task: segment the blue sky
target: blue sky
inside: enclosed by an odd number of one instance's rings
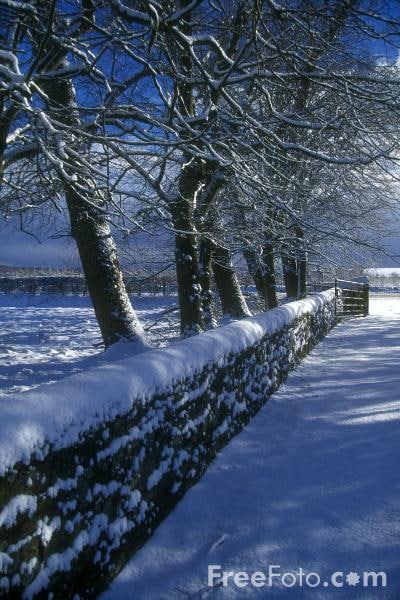
[[[76,265],[77,261],[77,255],[72,240],[66,238],[45,240],[40,244],[31,236],[11,228],[6,227],[2,223],[0,231],[0,264],[14,266],[69,267]]]
[[[72,241],[64,237],[60,239],[42,239],[40,243],[33,237],[19,231],[3,221],[0,221],[0,264],[16,266],[37,266],[50,267],[71,266],[77,263],[77,255]],[[381,61],[395,62],[397,58],[397,50],[390,46],[377,41],[370,43],[369,48]],[[389,0],[387,5],[392,16],[400,17],[400,0]],[[400,255],[400,226],[399,235],[392,238],[390,242],[393,254]],[[385,258],[378,262],[379,266],[392,266],[397,263],[389,258]]]
[[[33,237],[18,231],[3,228],[0,232],[0,264],[16,266],[59,267],[75,268],[78,264],[78,259],[76,250],[73,241],[67,238],[53,239],[44,240],[39,244]],[[385,245],[389,247],[391,252],[398,257],[397,261],[388,257],[384,257],[376,262],[376,266],[400,266],[400,236],[387,240]]]

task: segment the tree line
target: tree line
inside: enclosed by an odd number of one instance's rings
[[[277,306],[275,262],[281,261],[288,299],[304,297],[309,261],[353,262],[364,249],[376,250],[390,214],[396,209],[396,164],[399,146],[399,72],[395,60],[400,32],[400,12],[396,2],[377,0],[177,0],[0,0],[0,204],[3,217],[16,220],[23,231],[41,227],[57,237],[61,217],[68,216],[68,234],[74,239],[105,346],[124,338],[136,342],[140,351],[149,345],[127,294],[119,258],[138,236],[147,239],[142,256],[154,254],[154,248],[168,248],[175,263],[182,335],[191,335],[217,324],[213,291],[215,285],[223,314],[238,318],[251,314],[240,287],[232,257],[239,257],[250,273],[265,310]]]

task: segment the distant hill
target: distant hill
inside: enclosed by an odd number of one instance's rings
[[[365,269],[365,274],[371,277],[389,277],[391,278],[396,276],[400,277],[400,268],[392,267],[379,268],[381,267],[377,268],[371,268]]]
[[[81,273],[74,271],[70,269],[54,268],[40,267],[18,267],[7,265],[0,264],[0,277],[21,277],[48,276],[71,275],[80,275]]]
[[[365,273],[368,277],[369,281],[372,286],[389,287],[400,287],[400,268],[394,267],[378,267],[376,268],[371,268],[365,269]]]

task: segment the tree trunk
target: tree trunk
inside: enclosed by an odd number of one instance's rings
[[[6,119],[2,113],[4,109],[2,101],[0,99],[0,188],[3,182],[4,172],[4,155],[6,148],[6,141],[10,127],[10,121]]]
[[[297,296],[299,299],[307,297],[306,296],[307,272],[308,266],[307,252],[304,246],[304,233],[302,228],[298,226],[296,229],[296,236],[299,244],[298,257],[297,264],[298,262],[298,291]]]
[[[306,297],[306,280],[308,264],[306,253],[302,250],[299,254],[299,258],[286,257],[282,257],[282,262],[286,293],[288,299],[300,299]]]
[[[284,280],[287,299],[290,300],[297,299],[298,289],[298,281],[297,262],[295,258],[289,256],[283,255],[282,258],[282,263]]]
[[[272,244],[267,243],[262,247],[261,256],[258,256],[255,250],[248,247],[242,250],[250,273],[254,281],[259,296],[263,303],[266,310],[274,308],[279,305],[276,290],[276,280],[275,273],[274,256]]]
[[[187,152],[183,152],[183,164],[180,174],[178,196],[171,205],[171,213],[173,225],[175,232],[175,256],[180,312],[180,321],[181,335],[186,336],[192,335],[200,332],[204,326],[202,311],[201,287],[199,281],[199,273],[197,239],[197,232],[193,216],[193,212],[203,170],[202,163]],[[195,97],[193,85],[190,81],[192,74],[192,58],[189,53],[179,52],[178,61],[184,77],[184,81],[175,82],[180,112],[186,117],[193,117],[195,113]],[[182,27],[183,33],[188,36],[192,36],[191,11],[189,11]],[[190,0],[181,0],[180,7],[189,7]],[[186,141],[189,132],[182,132],[181,141]],[[172,54],[177,48],[171,48]],[[168,42],[173,42],[171,37]]]
[[[213,293],[211,289],[212,261],[212,244],[210,240],[206,238],[203,238],[200,243],[199,258],[199,281],[202,290],[201,295],[204,324],[205,329],[213,328],[217,326],[217,323],[215,314]]]
[[[76,242],[89,293],[104,342],[106,347],[122,339],[133,341],[137,344],[137,350],[142,351],[149,347],[143,330],[132,307],[124,284],[115,246],[108,224],[104,217],[86,203],[70,186],[66,186],[65,195],[70,218],[72,236]]]
[[[179,227],[181,233],[175,233],[175,256],[178,292],[180,311],[180,327],[182,336],[189,336],[200,332],[203,328],[201,293],[201,287],[199,281],[197,250],[195,238],[195,234],[188,232],[187,228]],[[177,220],[173,225],[177,226]]]
[[[265,243],[263,247],[262,257],[263,261],[263,267],[264,283],[266,290],[267,309],[272,309],[278,307],[279,305],[276,288],[276,280],[274,258],[274,254],[273,247],[271,243]]]
[[[115,246],[109,226],[103,212],[104,206],[101,198],[95,189],[90,190],[91,176],[85,177],[81,171],[76,183],[70,183],[61,175],[64,184],[65,198],[70,217],[71,235],[75,239],[92,303],[105,345],[108,346],[122,339],[136,341],[138,352],[148,347],[143,330],[133,310],[125,288]],[[80,123],[75,108],[75,98],[74,89],[70,81],[54,78],[48,83],[44,82],[42,86],[48,96],[50,112],[55,114],[57,119],[66,125],[79,127]],[[72,166],[65,166],[68,175],[76,175]]]
[[[179,185],[179,197],[171,206],[171,213],[175,234],[175,257],[180,315],[181,335],[186,336],[198,333],[203,329],[202,302],[198,260],[197,233],[193,221],[193,199],[197,190],[199,178],[196,174],[196,165],[189,162],[182,167]]]
[[[242,318],[251,315],[240,288],[239,282],[233,267],[229,250],[220,244],[214,246],[212,261],[212,266],[215,280],[221,302],[222,311],[225,316],[229,316],[235,318]]]
[[[259,298],[263,305],[263,308],[267,310],[268,308],[268,301],[266,281],[264,275],[261,263],[261,260],[254,249],[248,247],[243,249],[243,255],[245,259],[248,269],[249,273],[253,279]]]
[[[212,161],[204,162],[198,174],[201,178],[198,183],[199,193],[196,194],[196,208],[194,211],[194,217],[197,229],[201,236],[199,255],[199,279],[202,290],[201,294],[204,323],[205,328],[209,329],[217,326],[217,321],[215,313],[214,296],[211,289],[212,269],[212,255],[214,248],[214,244],[210,237],[215,227],[217,216],[214,209],[215,199],[226,181],[226,176],[220,167]]]
[[[307,284],[307,273],[308,265],[306,253],[302,253],[302,255],[298,262],[298,298],[305,298],[307,294],[306,286]]]

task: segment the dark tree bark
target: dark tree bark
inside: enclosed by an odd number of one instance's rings
[[[300,299],[306,297],[306,290],[308,263],[307,252],[304,246],[304,230],[298,225],[293,228],[293,241],[288,250],[288,254],[282,256],[282,262],[285,285],[286,293],[288,299]]]
[[[278,307],[279,303],[277,298],[276,281],[274,258],[274,254],[273,247],[271,243],[265,243],[263,247],[262,255],[263,263],[263,269],[264,283],[266,290],[266,300],[268,309],[272,309]]]
[[[290,300],[297,299],[298,287],[298,281],[297,262],[295,258],[289,256],[283,255],[282,258],[282,264],[284,281],[287,299]]]
[[[187,162],[182,168],[179,185],[179,197],[170,206],[172,221],[175,233],[175,257],[180,313],[180,319],[181,335],[188,336],[200,332],[204,327],[202,312],[201,286],[199,280],[199,272],[197,238],[197,232],[193,220],[193,200],[198,187],[199,177],[197,171],[197,166],[193,163]]]
[[[203,167],[199,172],[201,179],[199,183],[201,190],[197,197],[197,203],[194,215],[197,229],[202,236],[199,251],[199,279],[202,290],[201,294],[204,323],[205,328],[212,328],[217,325],[217,321],[215,313],[214,296],[211,286],[212,276],[212,255],[214,248],[214,243],[210,237],[214,229],[217,218],[215,210],[215,201],[218,194],[226,182],[226,176],[218,165],[211,161],[203,162]]]
[[[304,232],[301,227],[297,226],[295,232],[296,237],[299,248],[298,249],[297,267],[298,275],[298,286],[297,297],[300,299],[306,297],[306,289],[307,279],[308,263],[307,252],[304,246]]]
[[[214,305],[214,296],[211,288],[212,266],[212,243],[208,238],[203,238],[200,243],[199,256],[199,282],[201,286],[201,296],[203,315],[204,325],[205,329],[215,328],[217,324]]]
[[[219,244],[214,246],[212,260],[212,266],[215,280],[221,303],[222,311],[225,316],[230,316],[236,318],[242,318],[251,315],[244,298],[233,266],[229,249]]]
[[[245,259],[249,273],[253,280],[256,287],[259,298],[263,305],[263,308],[267,310],[268,308],[268,302],[266,281],[264,275],[261,263],[261,260],[256,251],[252,248],[247,247],[243,249],[243,255]]]
[[[253,248],[248,247],[243,250],[243,254],[247,264],[249,272],[253,279],[259,296],[266,310],[274,308],[279,305],[276,290],[276,281],[273,249],[272,244],[264,244],[259,256]]]
[[[7,108],[4,101],[4,92],[0,91],[0,188],[3,182],[4,172],[4,154],[6,149],[7,139],[13,119],[14,119],[17,113],[15,106],[11,105]],[[0,64],[1,66],[1,59]]]
[[[299,260],[298,265],[298,274],[299,284],[298,295],[299,299],[306,297],[307,293],[306,287],[307,283],[307,277],[308,263],[306,258]]]
[[[2,183],[4,175],[4,154],[6,147],[6,142],[7,136],[9,131],[10,123],[6,116],[2,114],[4,107],[0,97],[0,188]]]
[[[306,278],[308,266],[307,259],[305,258],[301,259],[297,259],[289,257],[282,257],[282,261],[284,278],[286,294],[288,299],[300,299],[306,297]]]
[[[189,336],[200,332],[203,328],[203,324],[201,300],[201,290],[199,279],[197,249],[195,238],[195,234],[189,233],[187,228],[185,233],[179,233],[175,234],[175,254],[178,294],[180,310],[180,327],[182,336]],[[185,216],[181,215],[180,219],[175,219],[175,227],[181,220],[181,226]],[[181,232],[186,230],[182,227]]]

